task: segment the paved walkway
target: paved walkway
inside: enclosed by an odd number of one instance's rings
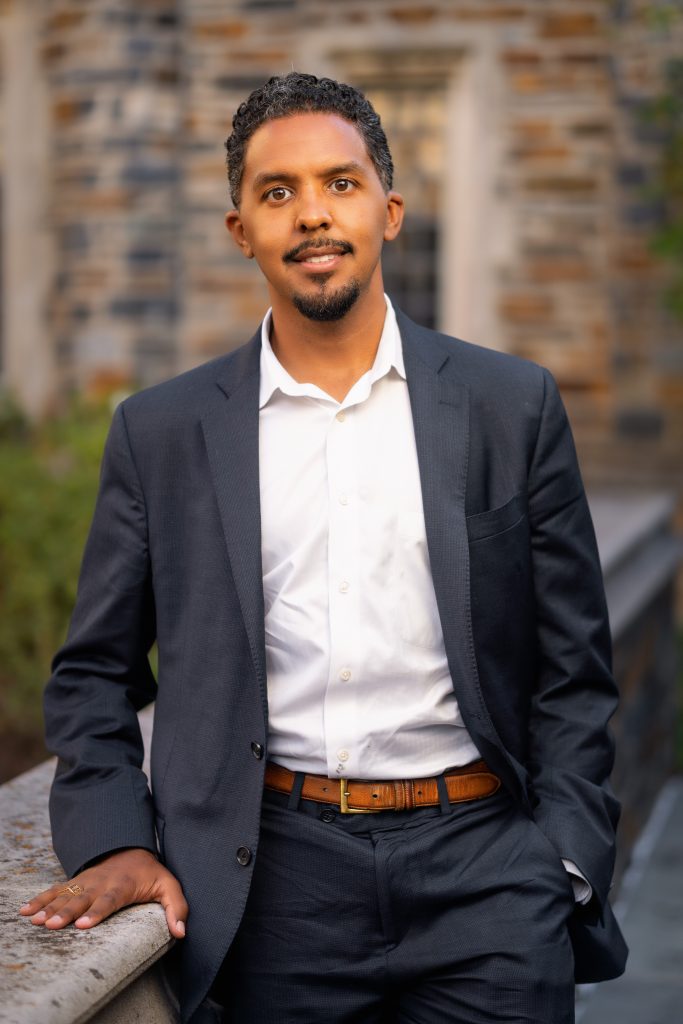
[[[630,954],[626,972],[622,978],[593,987],[586,986],[581,989],[577,1005],[577,1024],[676,1024],[683,1021],[683,777],[669,780],[662,791],[647,826],[635,847],[631,863],[625,875],[615,909],[630,949]]]

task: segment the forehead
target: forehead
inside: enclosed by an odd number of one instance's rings
[[[322,112],[305,112],[267,121],[256,130],[247,143],[243,175],[245,183],[256,176],[273,171],[299,175],[353,162],[365,167],[370,172],[375,170],[363,138],[357,128],[347,120],[335,114]]]

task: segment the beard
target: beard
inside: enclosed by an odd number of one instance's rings
[[[292,297],[295,307],[302,315],[311,320],[319,322],[331,322],[340,320],[348,313],[361,295],[361,286],[359,281],[355,279],[335,291],[327,291],[324,283],[317,294],[305,295],[295,293]]]

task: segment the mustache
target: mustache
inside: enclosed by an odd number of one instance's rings
[[[333,247],[337,249],[343,254],[353,253],[353,246],[346,241],[329,238],[322,238],[314,240],[307,240],[302,242],[284,254],[283,259],[285,262],[295,260],[301,253],[315,249]]]

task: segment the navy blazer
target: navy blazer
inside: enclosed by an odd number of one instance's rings
[[[54,848],[68,876],[107,851],[132,846],[157,850],[181,883],[190,907],[187,938],[180,945],[182,1019],[188,1021],[207,992],[241,920],[256,856],[265,760],[254,757],[251,744],[267,745],[268,727],[260,532],[258,453],[260,332],[243,348],[129,398],[116,409],[105,450],[98,499],[83,561],[77,601],[66,643],[56,656],[44,699],[48,743],[59,759],[50,801]],[[561,856],[574,860],[593,886],[594,897],[587,909],[577,908],[570,922],[578,981],[598,980],[622,973],[627,952],[606,898],[613,868],[618,805],[607,782],[614,755],[607,724],[618,699],[611,671],[609,629],[595,538],[565,412],[551,375],[537,365],[423,329],[398,313],[419,461],[429,556],[450,671],[464,722],[482,755],[518,803],[535,820]],[[150,790],[141,768],[143,753],[136,711],[156,699]],[[155,638],[158,645],[158,688],[146,657]]]

